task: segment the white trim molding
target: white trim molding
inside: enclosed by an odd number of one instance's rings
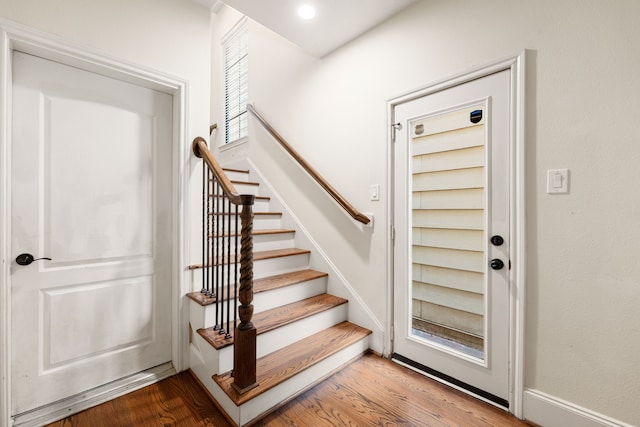
[[[510,256],[513,268],[510,273],[510,344],[509,411],[519,418],[523,418],[524,367],[525,343],[526,250],[525,237],[526,230],[525,141],[525,66],[526,51],[522,50],[519,54],[470,71],[441,80],[393,98],[387,102],[388,147],[387,156],[387,186],[392,190],[394,161],[393,154],[393,126],[395,122],[395,106],[501,71],[510,70],[511,76],[511,155],[510,159],[511,199],[510,217],[511,237]],[[387,253],[388,265],[387,310],[384,347],[386,352],[392,346],[394,310],[393,267],[393,242],[392,237],[395,220],[393,216],[392,196],[387,207]]]
[[[523,404],[524,410],[524,418],[535,423],[545,427],[564,427],[568,426],[577,427],[635,427],[632,425],[611,418],[593,411],[533,389],[526,389],[524,392]]]
[[[0,426],[8,426],[10,421],[10,384],[11,379],[10,370],[11,341],[10,339],[11,315],[9,299],[10,295],[9,289],[10,259],[10,229],[9,190],[10,184],[9,179],[10,175],[9,160],[10,155],[9,148],[9,100],[7,95],[10,84],[10,70],[8,63],[10,52],[10,44],[8,35],[0,28],[0,175]]]
[[[187,109],[188,83],[182,79],[94,51],[72,45],[64,40],[52,35],[0,18],[0,238],[0,427],[12,425],[11,402],[11,301],[10,283],[11,253],[10,245],[11,213],[11,155],[11,61],[13,49],[21,51],[166,93],[173,97],[173,129],[172,178],[173,183],[172,226],[173,265],[172,282],[172,367],[178,371],[188,368],[188,313],[183,298],[189,283],[189,274],[182,266],[186,265],[188,248],[189,210],[190,145],[188,141],[188,113]],[[123,393],[131,388],[122,384]]]

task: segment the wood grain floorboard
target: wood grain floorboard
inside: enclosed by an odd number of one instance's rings
[[[208,426],[231,427],[231,425],[209,399],[208,395],[200,387],[188,372],[184,372],[150,386],[135,391],[126,395],[53,423],[47,427],[131,427],[176,426],[193,427]]]
[[[335,427],[398,426],[425,427],[484,427],[531,426],[508,413],[443,385],[406,368],[372,354],[367,354],[319,384],[257,422],[252,426],[289,427],[314,427],[331,426]],[[204,426],[231,427],[229,421],[223,416],[187,371],[173,377],[49,425],[48,427],[68,427],[175,426],[194,427]]]
[[[373,354],[368,354],[286,405],[261,420],[255,425],[282,426],[394,426],[438,427],[495,426],[528,426],[525,422],[517,419],[508,413],[427,378],[422,375]]]

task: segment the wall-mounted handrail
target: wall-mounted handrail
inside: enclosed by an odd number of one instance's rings
[[[364,224],[368,224],[370,220],[367,216],[360,212],[352,205],[323,177],[279,134],[266,120],[262,115],[260,115],[252,104],[248,104],[247,108],[261,124],[302,167],[352,218]]]
[[[256,196],[252,194],[239,194],[210,151],[204,138],[196,137],[192,144],[192,150],[197,157],[203,159],[203,218],[202,265],[203,281],[202,294],[216,300],[215,314],[216,322],[215,330],[227,339],[234,338],[234,388],[242,393],[256,386],[256,330],[251,321],[253,313],[253,206]],[[238,233],[240,237],[240,253],[238,257]],[[238,216],[238,207],[242,205],[242,210]],[[209,130],[213,131],[217,126],[213,125]],[[236,225],[232,226],[232,214]],[[236,324],[236,312],[240,322]],[[232,238],[235,242],[232,246]]]

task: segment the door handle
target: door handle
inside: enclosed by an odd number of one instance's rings
[[[51,258],[47,257],[43,257],[35,259],[31,254],[27,253],[23,253],[23,254],[18,255],[15,260],[17,264],[25,266],[30,265],[33,261],[42,260],[51,260]]]
[[[502,260],[498,259],[492,259],[490,263],[491,268],[495,270],[499,270],[503,268],[504,267],[504,263]]]

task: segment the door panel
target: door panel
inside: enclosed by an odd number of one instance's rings
[[[394,176],[394,212],[396,235],[394,254],[394,352],[396,357],[484,391],[501,404],[508,404],[509,269],[493,270],[488,265],[495,257],[508,266],[509,228],[509,139],[510,73],[503,71],[395,106],[395,121],[401,125],[396,134]],[[500,234],[506,242],[499,248],[488,241],[493,234]]]
[[[11,264],[12,314],[12,414],[18,414],[76,394],[171,360],[170,289],[171,267],[171,167],[172,97],[163,93],[19,52],[13,53],[12,181],[12,254],[31,253],[37,258],[45,256],[53,259],[35,261],[29,265]]]
[[[69,99],[44,92],[42,98],[45,135],[41,149],[44,155],[41,217],[46,219],[42,239],[45,252],[57,254],[50,266],[71,263],[86,263],[96,259],[102,262],[113,257],[153,256],[152,222],[146,220],[152,217],[152,131],[154,126],[152,117],[107,104],[108,99]],[[91,138],[90,146],[85,138],[77,138],[78,134]],[[68,244],[69,235],[74,237],[72,244]]]

